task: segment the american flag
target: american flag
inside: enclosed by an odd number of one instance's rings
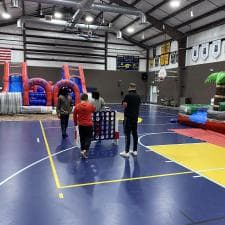
[[[11,49],[1,48],[0,49],[0,62],[11,61]]]

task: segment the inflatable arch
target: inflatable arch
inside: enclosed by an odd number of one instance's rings
[[[29,81],[24,84],[24,93],[23,97],[24,105],[28,106],[29,104],[29,91],[33,85],[38,85],[44,88],[46,95],[46,101],[47,99],[46,105],[48,106],[52,106],[52,91],[51,84],[45,80],[41,78],[33,78],[29,80]]]
[[[53,96],[54,106],[57,106],[58,97],[58,93],[61,88],[63,87],[67,87],[71,89],[74,93],[76,97],[75,100],[76,100],[75,105],[79,103],[80,101],[80,92],[78,86],[73,82],[69,80],[62,80],[58,81],[54,86],[53,91]]]

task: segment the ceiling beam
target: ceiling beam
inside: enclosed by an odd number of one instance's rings
[[[113,23],[120,18],[123,14],[119,14],[111,20],[110,23]],[[130,6],[134,6],[140,2],[142,0],[136,0],[131,4],[130,5]],[[111,2],[112,2],[112,1],[111,0]]]
[[[0,23],[0,27],[8,26],[11,25],[16,24],[18,19],[20,19],[21,16],[14,18],[11,19],[6,21],[7,22]],[[32,13],[26,15],[28,16],[39,16],[39,10],[35,10],[35,13]],[[48,10],[44,13],[52,12],[52,7],[47,7],[43,9]]]
[[[187,31],[187,35],[192,35],[197,33],[202,32],[206,30],[211,29],[218,26],[223,25],[225,24],[225,18],[221,18],[223,19],[220,19],[211,23],[204,25],[188,32]]]
[[[178,40],[185,36],[182,32],[178,31],[172,27],[164,23],[152,16],[148,15],[146,15],[147,21],[151,23],[154,27],[166,33],[173,38],[173,39]],[[126,7],[131,7],[131,5],[127,3],[122,0],[120,2],[120,4],[121,6]],[[113,3],[118,4],[117,0],[111,0]],[[138,8],[132,7],[136,9]]]
[[[158,33],[154,35],[140,41],[140,43],[143,43],[148,41],[152,39],[154,39],[160,36],[165,35],[165,33],[163,32],[159,32],[161,33]]]
[[[199,20],[203,19],[216,13],[220,11],[221,11],[225,10],[225,5],[223,6],[222,6],[210,11],[199,16],[185,22],[179,25],[175,26],[175,29],[178,29],[184,26],[186,26]],[[160,36],[164,34],[164,32],[161,32],[156,35],[149,37],[141,41],[141,43],[143,43],[152,39]],[[198,29],[198,28],[196,28],[195,30],[197,33]],[[191,31],[186,34],[190,35]],[[204,27],[207,25],[202,26]]]
[[[181,24],[176,26],[175,28],[178,29],[182,27],[190,24],[197,21],[198,20],[203,19],[216,13],[220,11],[224,11],[225,9],[225,5],[222,6],[217,8],[201,15],[185,22]]]
[[[146,15],[151,13],[160,7],[168,2],[170,0],[165,0],[160,3],[154,6],[145,13]],[[128,24],[121,28],[121,31],[126,29],[128,27],[132,25],[140,19],[138,18],[135,19]],[[152,26],[151,24],[150,26]]]
[[[178,10],[171,14],[170,14],[167,16],[163,18],[162,19],[163,22],[183,12],[184,11],[185,11],[201,3],[202,2],[207,1],[205,0],[198,0]],[[138,31],[130,36],[131,37],[133,37],[147,30],[152,28],[154,26],[150,25]]]
[[[100,19],[102,17],[103,19],[103,14],[104,16],[103,11],[102,11],[96,15],[94,21],[94,23],[96,23],[99,17]],[[111,5],[112,4],[111,0],[108,5]]]

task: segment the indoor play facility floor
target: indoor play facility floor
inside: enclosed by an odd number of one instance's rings
[[[186,127],[175,122],[177,111],[171,108],[160,107],[152,105],[142,105],[140,112],[140,122],[138,126],[139,137],[138,156],[127,159],[120,157],[119,153],[124,150],[124,136],[121,122],[119,124],[120,138],[117,146],[110,141],[93,142],[90,149],[89,158],[85,160],[80,159],[79,148],[74,138],[74,127],[71,119],[68,130],[69,138],[61,139],[59,120],[7,121],[0,121],[0,196],[1,200],[0,225],[192,225],[196,224],[213,225],[225,225],[225,146],[200,137],[201,130],[194,134]],[[111,108],[122,112],[122,107],[118,105],[111,105]],[[211,134],[216,139],[216,134]]]

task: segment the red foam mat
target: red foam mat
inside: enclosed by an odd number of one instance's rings
[[[225,135],[220,133],[209,130],[205,130],[198,128],[191,128],[189,129],[172,129],[170,130],[175,132],[175,133],[190,137],[204,141],[208,142],[209,143],[217,145],[223,147],[225,147]]]

